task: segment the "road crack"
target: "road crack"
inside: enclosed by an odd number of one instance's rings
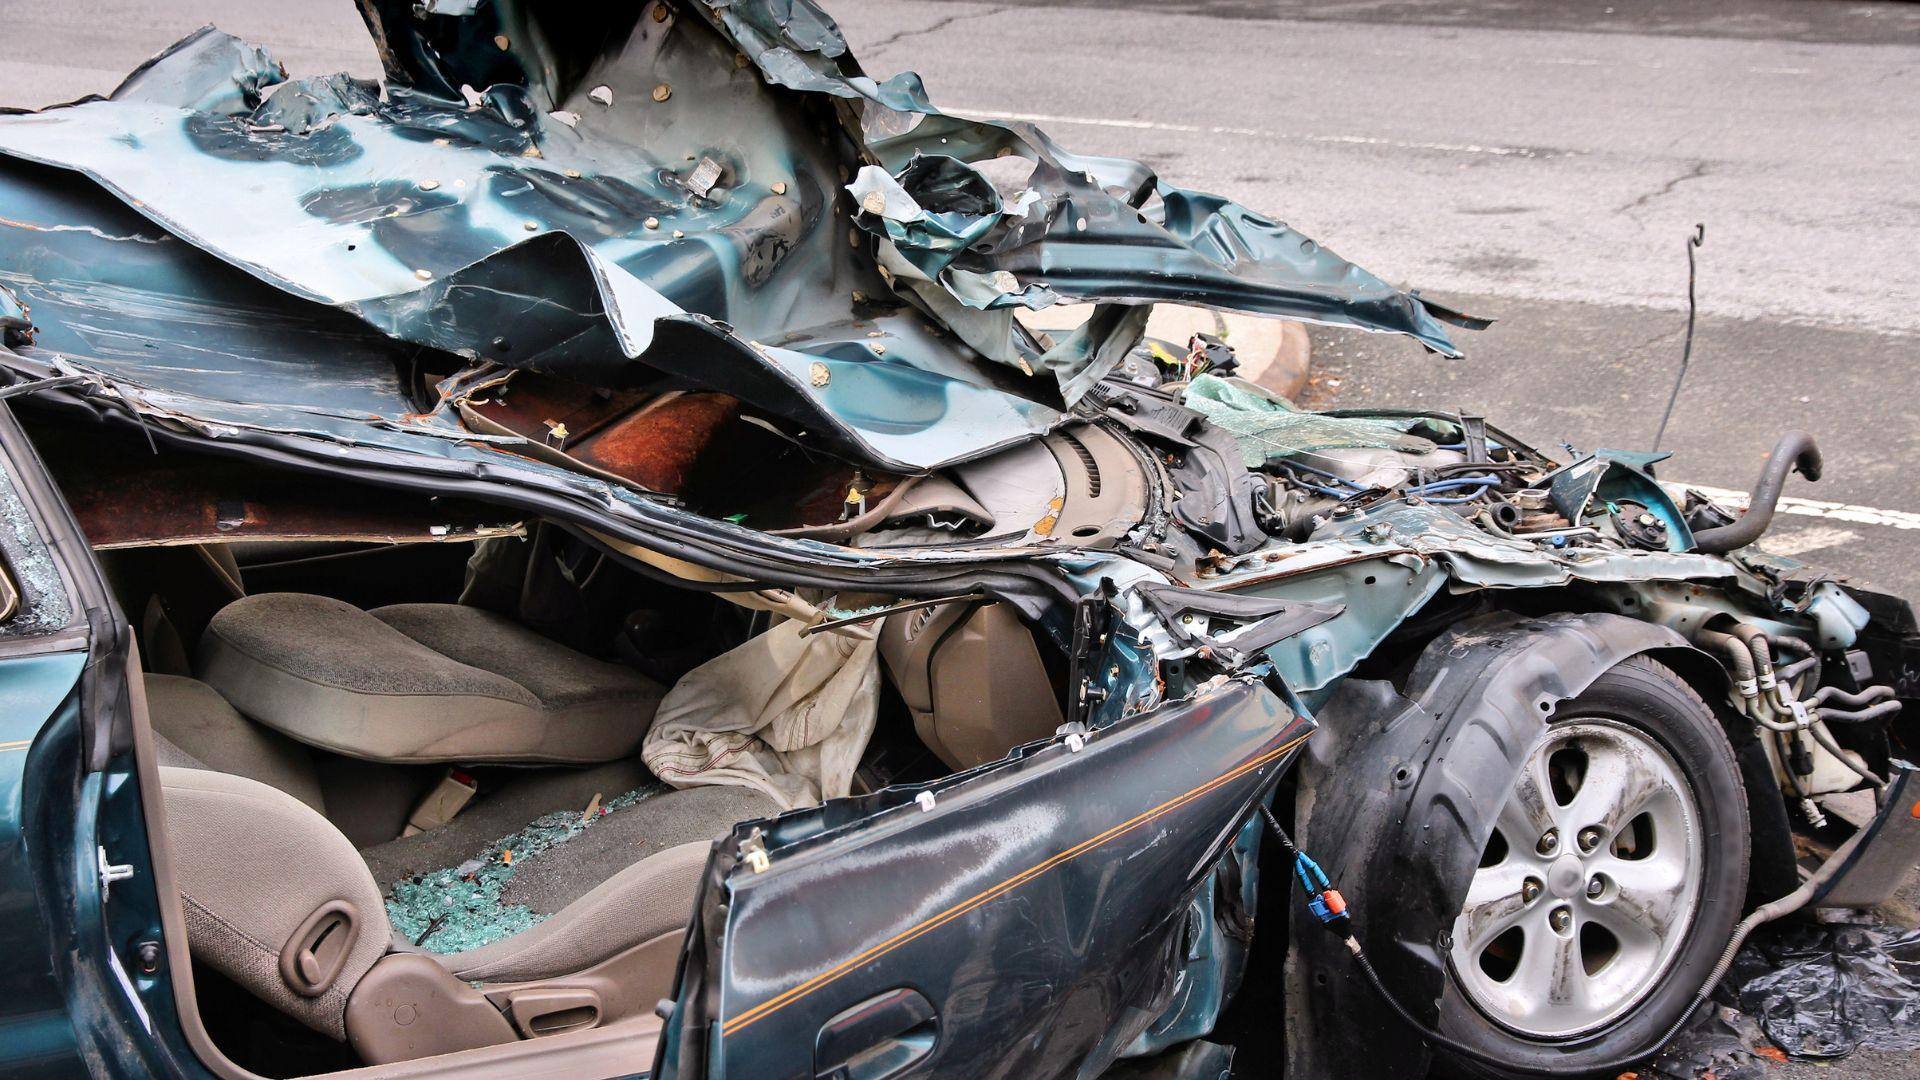
[[[1695,160],[1686,172],[1667,181],[1657,189],[1643,194],[1634,200],[1619,207],[1616,211],[1624,213],[1642,208],[1654,200],[1672,193],[1680,184],[1708,176],[1710,171],[1709,161]]]
[[[902,30],[864,46],[861,51],[865,54],[870,55],[904,41],[926,36],[947,28],[959,22],[1003,14],[1010,10],[1010,6],[1000,5],[983,11],[959,13],[943,17],[924,27]]]

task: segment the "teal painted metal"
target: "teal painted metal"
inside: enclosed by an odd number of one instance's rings
[[[1139,338],[1146,303],[1197,303],[1408,334],[1440,352],[1455,352],[1435,309],[1242,206],[1167,185],[1140,163],[1072,155],[1028,125],[975,121],[939,112],[910,72],[879,82],[864,74],[831,20],[805,0],[689,6],[662,3],[582,9],[497,0],[450,6],[383,0],[366,7],[387,70],[384,87],[338,75],[290,82],[265,50],[204,29],[136,71],[110,98],[0,118],[0,187],[37,184],[33,162],[86,174],[99,188],[58,180],[0,232],[0,281],[32,309],[42,350],[70,367],[223,405],[244,400],[252,424],[352,438],[366,424],[446,438],[454,424],[347,373],[422,348],[614,387],[669,375],[720,388],[816,428],[872,464],[914,471],[982,454],[1044,430]],[[1015,326],[1012,311],[1066,300],[1100,304],[1081,332],[1046,342]],[[287,376],[277,398],[235,392],[276,366]],[[1004,197],[987,176],[1009,161],[1027,172]],[[38,257],[50,246],[88,249],[91,261]],[[212,354],[206,370],[168,353]]]
[[[0,659],[0,955],[7,959],[0,967],[0,1072],[10,1076],[75,1074],[81,1071],[66,1000],[57,973],[71,958],[52,953],[53,938],[38,906],[23,833],[32,745],[64,705],[70,706],[86,657],[84,650]]]

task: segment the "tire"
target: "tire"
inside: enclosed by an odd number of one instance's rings
[[[1747,804],[1736,758],[1714,713],[1677,675],[1654,660],[1637,655],[1604,672],[1583,694],[1560,704],[1517,778],[1449,940],[1447,976],[1439,1015],[1443,1033],[1520,1067],[1580,1074],[1653,1049],[1687,1007],[1729,940],[1745,895],[1749,855]],[[1483,1066],[1452,1059],[1450,1071],[1471,1076],[1497,1075]]]

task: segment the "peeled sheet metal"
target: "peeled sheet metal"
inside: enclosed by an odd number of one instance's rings
[[[0,212],[0,281],[31,309],[43,349],[141,388],[252,407],[270,427],[293,412],[404,425],[413,409],[396,402],[392,360],[425,349],[620,388],[668,375],[722,389],[790,418],[879,466],[915,471],[978,456],[1042,432],[1136,342],[1151,301],[1207,304],[1406,334],[1452,354],[1437,310],[1241,206],[1166,185],[1140,163],[1070,155],[1029,126],[971,121],[938,112],[910,72],[879,82],[863,74],[831,20],[806,0],[587,8],[496,0],[446,5],[370,0],[362,6],[387,71],[383,85],[339,75],[291,81],[265,51],[208,28],[139,68],[111,97],[0,117],[1,189],[39,185],[26,217]],[[1013,324],[1011,310],[1067,300],[1100,305],[1082,329],[1060,341],[1037,339]],[[137,214],[116,214],[96,189],[50,190],[28,163],[81,172]],[[50,247],[90,240],[140,264],[131,270],[47,253]],[[249,394],[276,371],[287,377],[270,410]],[[215,259],[253,282],[208,272]]]

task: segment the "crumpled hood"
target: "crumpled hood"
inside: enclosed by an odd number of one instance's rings
[[[160,228],[121,236],[72,218],[72,192],[0,192],[0,281],[30,306],[43,348],[67,366],[176,396],[277,407],[343,421],[350,415],[458,432],[445,409],[417,418],[403,399],[370,408],[367,369],[429,349],[615,388],[666,375],[726,391],[825,435],[856,457],[884,467],[917,471],[989,452],[1044,431],[1138,341],[1151,302],[1199,304],[1407,334],[1444,353],[1456,353],[1431,307],[1244,206],[1166,185],[1140,162],[1070,155],[1029,125],[966,120],[936,110],[911,72],[879,82],[863,74],[831,20],[807,0],[582,7],[504,0],[362,0],[387,71],[384,86],[339,75],[290,82],[264,50],[207,28],[138,69],[111,97],[0,118],[0,156],[82,172]],[[1023,330],[1012,313],[1064,301],[1095,303],[1093,317],[1057,342]],[[228,279],[230,266],[278,291],[279,301]],[[168,306],[210,307],[218,317],[168,319]],[[115,266],[133,239],[145,245],[134,266]],[[351,409],[327,383],[354,383]],[[15,186],[22,165],[5,165],[0,188]],[[269,393],[252,368],[280,373]]]

